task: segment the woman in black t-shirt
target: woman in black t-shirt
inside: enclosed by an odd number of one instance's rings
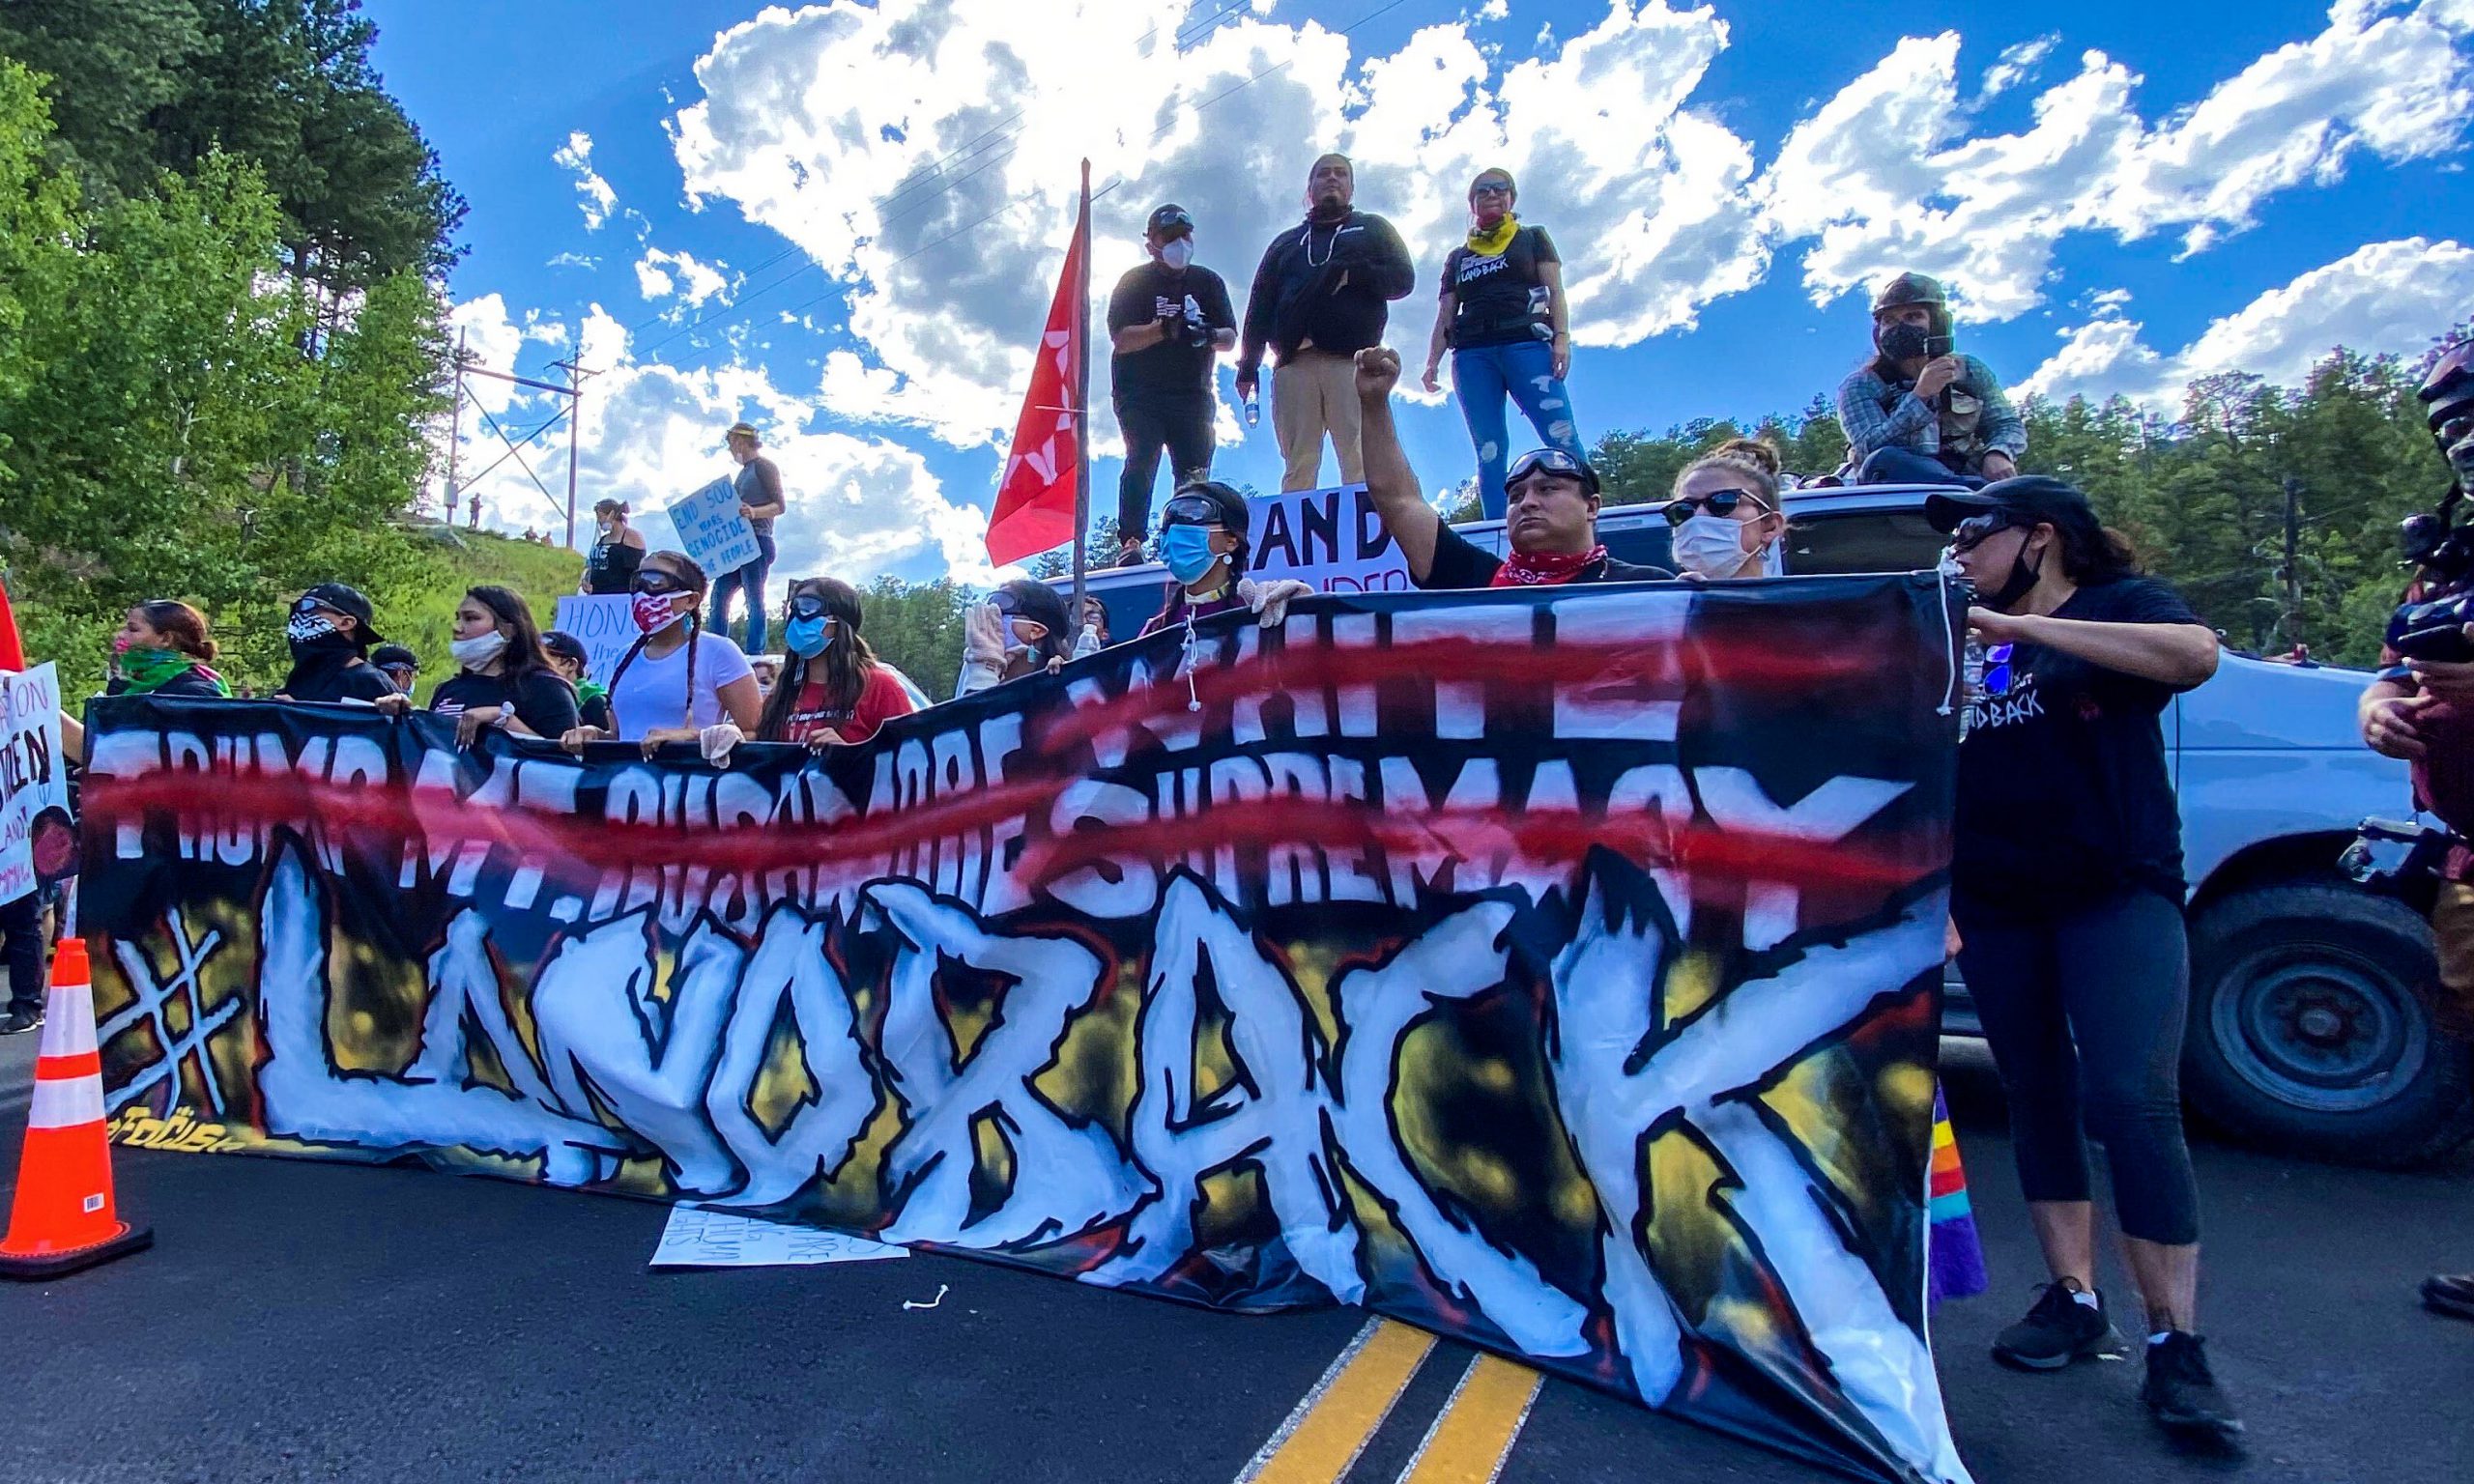
[[[469,588],[455,614],[449,648],[461,669],[431,692],[429,710],[457,717],[457,744],[469,747],[482,727],[497,727],[516,735],[557,739],[579,724],[575,690],[551,665],[542,648],[537,625],[521,596],[503,586],[482,585]],[[409,698],[398,698],[381,706],[398,714],[410,707]]]
[[[1451,250],[1443,268],[1439,306],[1422,384],[1429,393],[1441,390],[1439,371],[1446,347],[1453,351],[1453,380],[1478,458],[1478,488],[1485,519],[1506,516],[1505,477],[1510,449],[1505,398],[1510,395],[1547,445],[1580,457],[1583,451],[1564,378],[1568,374],[1571,340],[1560,258],[1543,227],[1524,225],[1513,211],[1517,189],[1509,171],[1490,168],[1474,179],[1468,196],[1472,224],[1466,243]]]
[[[2125,542],[2102,527],[2083,495],[2048,476],[2016,476],[1972,493],[1931,496],[1927,509],[1979,596],[1969,624],[1984,654],[1981,695],[1971,697],[1959,761],[1952,897],[1960,961],[2005,1087],[2020,1179],[2052,1278],[2026,1318],[1998,1337],[1995,1357],[2015,1367],[2047,1371],[2106,1351],[2114,1338],[2095,1285],[2095,1225],[2084,1131],[2104,1142],[2126,1257],[2145,1306],[2145,1402],[2167,1428],[2223,1440],[2241,1427],[2209,1369],[2196,1328],[2198,1204],[2175,1082],[2189,995],[2179,826],[2158,718],[2174,696],[2206,680],[2217,669],[2218,641],[2169,585],[2138,575]]]

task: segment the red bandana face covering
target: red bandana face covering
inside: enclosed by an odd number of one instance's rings
[[[1497,587],[1539,585],[1558,585],[1569,582],[1590,566],[1608,559],[1607,548],[1601,543],[1583,553],[1570,555],[1512,553],[1492,577],[1490,585]]]

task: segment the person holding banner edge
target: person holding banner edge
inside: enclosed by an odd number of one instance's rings
[[[575,690],[552,667],[542,647],[538,627],[522,596],[503,586],[484,585],[469,588],[454,614],[449,647],[460,671],[435,687],[428,701],[431,712],[456,717],[458,746],[470,747],[483,727],[495,727],[514,735],[558,739],[580,724]],[[412,710],[412,698],[400,695],[380,699],[379,708],[398,717]]]
[[[808,578],[792,583],[782,618],[786,652],[791,661],[766,699],[756,733],[760,741],[800,743],[812,750],[869,742],[887,720],[913,712],[912,700],[893,671],[881,664],[861,633],[864,615],[860,594],[850,584],[828,578]]]
[[[786,512],[786,502],[781,473],[773,461],[760,452],[761,439],[754,425],[741,420],[726,431],[726,443],[732,458],[741,467],[733,483],[740,504],[740,514],[747,519],[761,554],[754,561],[720,576],[712,585],[709,628],[724,639],[731,636],[730,611],[734,595],[739,598],[747,613],[743,654],[766,652],[766,580],[777,554],[774,532],[776,519]]]
[[[607,729],[611,727],[607,688],[590,674],[590,654],[582,641],[561,630],[552,630],[541,635],[541,647],[551,669],[569,684],[576,696],[579,726]]]
[[[609,681],[610,728],[576,727],[561,737],[561,748],[580,755],[586,743],[615,739],[641,743],[647,757],[660,743],[695,740],[709,760],[719,764],[758,725],[762,701],[752,669],[734,642],[703,629],[699,615],[710,583],[702,568],[680,552],[651,553],[641,565],[634,586],[634,617],[640,636],[621,659]]]
[[[1614,559],[1596,536],[1596,520],[1601,503],[1598,476],[1586,461],[1555,447],[1533,450],[1510,465],[1507,481],[1509,558],[1482,551],[1446,523],[1424,498],[1398,439],[1390,401],[1402,370],[1397,353],[1379,346],[1358,352],[1354,382],[1361,404],[1366,493],[1406,562],[1412,583],[1423,589],[1453,589],[1575,583],[1671,580],[1673,572]]]
[[[2090,1194],[2086,1133],[2104,1142],[2125,1257],[2146,1309],[2144,1403],[2173,1437],[2227,1446],[2243,1426],[2209,1366],[2197,1327],[2199,1206],[2176,1084],[2189,994],[2180,827],[2158,718],[2174,696],[2205,681],[2218,668],[2219,641],[2170,586],[2140,575],[2126,542],[2102,527],[2084,494],[2048,476],[2028,475],[1928,498],[1927,519],[1953,537],[1951,554],[1978,595],[1969,626],[1987,650],[1986,696],[1972,702],[1958,766],[1951,891],[1960,959],[2004,1087],[2020,1181],[2051,1277],[2026,1317],[1997,1337],[1994,1357],[2014,1368],[2046,1372],[2111,1352],[2114,1334],[2095,1281],[2095,1213]]]

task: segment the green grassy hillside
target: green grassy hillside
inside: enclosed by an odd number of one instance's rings
[[[545,631],[554,626],[556,599],[576,592],[582,570],[581,556],[560,547],[545,547],[482,531],[460,531],[453,537],[462,547],[425,540],[420,543],[427,581],[395,583],[378,615],[380,628],[391,641],[411,647],[422,659],[418,694],[426,698],[429,686],[454,672],[448,649],[453,613],[467,587],[492,584],[509,587],[526,596],[538,624]]]

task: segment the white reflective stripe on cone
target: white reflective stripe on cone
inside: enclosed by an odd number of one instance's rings
[[[91,1054],[98,1049],[91,985],[54,985],[48,998],[39,1055],[44,1057]]]
[[[102,1091],[99,1077],[89,1075],[67,1078],[37,1078],[27,1122],[30,1128],[64,1128],[101,1124],[105,1116]]]

